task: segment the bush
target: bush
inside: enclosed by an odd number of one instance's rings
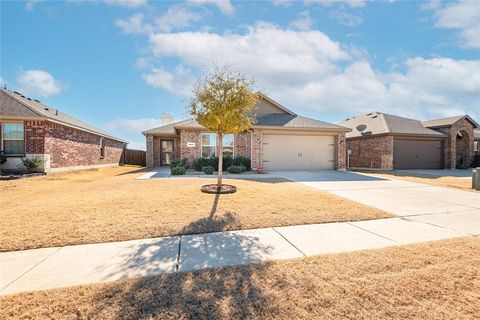
[[[237,166],[233,165],[233,166],[228,167],[227,171],[232,174],[237,174],[242,173],[242,168],[241,166]]]
[[[5,163],[7,162],[7,158],[4,154],[2,150],[0,153],[0,165]]]
[[[246,172],[247,170],[246,166],[242,164],[238,166],[241,168],[242,172]]]
[[[250,158],[243,156],[238,156],[234,158],[234,165],[241,165],[245,166],[246,170],[251,170],[251,162]]]
[[[479,154],[475,154],[471,165],[473,168],[480,167],[480,156]]]
[[[212,166],[204,166],[203,168],[202,166],[202,171],[206,174],[213,174],[215,170],[214,169]]]
[[[27,170],[27,172],[32,172],[40,166],[43,162],[41,159],[36,156],[30,159],[28,158],[23,159],[22,161]]]
[[[233,158],[231,156],[227,156],[223,158],[223,164],[222,166],[224,171],[227,171],[229,167],[234,166],[239,166],[243,165],[246,168],[245,171],[251,169],[251,162],[249,158],[241,156]],[[192,164],[193,168],[197,171],[203,171],[203,166],[209,166],[213,167],[215,171],[218,171],[218,167],[219,157],[213,158],[198,158],[194,160]]]
[[[171,167],[171,174],[174,175],[184,175],[186,172],[186,168],[182,166],[173,166],[175,167]]]
[[[186,160],[185,158],[180,160],[179,159],[173,160],[172,161],[170,165],[171,168],[181,166],[187,168],[188,168],[187,158]]]

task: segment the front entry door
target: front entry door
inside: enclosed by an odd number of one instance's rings
[[[161,165],[170,165],[172,160],[173,160],[173,151],[174,145],[173,140],[161,140]]]

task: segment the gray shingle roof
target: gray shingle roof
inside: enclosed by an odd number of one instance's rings
[[[348,128],[341,126],[317,120],[301,116],[288,114],[268,114],[270,115],[263,116],[257,119],[255,126],[273,126],[277,127],[298,128],[307,128],[327,130],[345,131],[349,131]]]
[[[22,116],[19,112],[24,113],[23,117],[28,117],[51,120],[51,121],[63,124],[81,130],[89,132],[118,141],[127,142],[125,140],[114,137],[105,131],[64,113],[59,110],[43,104],[40,101],[28,98],[18,93],[3,89],[0,88],[1,103],[0,116],[4,116],[8,115],[9,117]],[[26,107],[21,109],[19,105]],[[18,111],[23,109],[25,111]]]
[[[344,131],[349,131],[350,129],[345,127],[309,118],[290,114],[271,114],[257,118],[256,122],[254,126],[261,127],[270,127],[299,128],[323,130]],[[166,134],[164,135],[176,134],[176,129],[179,128],[185,129],[186,128],[204,129],[205,128],[193,119],[186,119],[141,132],[144,134]]]
[[[445,118],[429,120],[427,121],[423,121],[422,124],[426,127],[430,127],[432,128],[437,127],[441,127],[450,126],[452,125],[456,122],[466,117],[467,119],[473,123],[478,127],[478,124],[472,119],[467,115],[460,115],[458,116]]]
[[[338,124],[348,127],[352,129],[352,132],[347,133],[347,138],[384,134],[395,134],[421,136],[432,136],[445,137],[446,135],[440,132],[430,129],[424,127],[421,121],[378,112],[375,112],[364,115],[356,116],[341,122]],[[363,124],[366,128],[361,131],[359,130]]]

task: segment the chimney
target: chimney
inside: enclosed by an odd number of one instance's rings
[[[162,125],[166,125],[173,122],[174,120],[173,115],[170,113],[163,113],[161,117],[161,119]]]

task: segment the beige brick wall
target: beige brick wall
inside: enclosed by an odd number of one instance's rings
[[[378,136],[380,137],[358,138],[354,138],[348,139],[346,144],[348,149],[352,152],[349,158],[349,168],[365,168],[389,170],[393,169],[393,136]]]

